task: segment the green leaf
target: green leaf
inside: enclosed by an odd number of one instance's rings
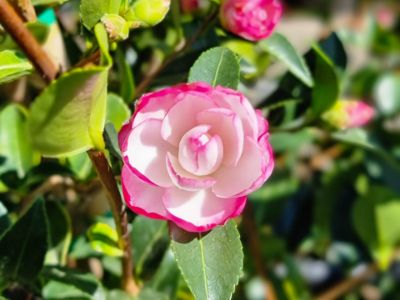
[[[241,245],[239,233],[234,222],[230,221],[224,226],[218,227],[207,234],[196,234],[193,240],[181,242],[189,234],[175,228],[171,229],[172,240],[171,247],[175,255],[176,260],[185,280],[197,300],[210,299],[230,299],[238,282],[242,271],[243,259],[242,245]]]
[[[121,0],[99,0],[95,1],[91,0],[81,0],[80,12],[81,16],[84,26],[88,28],[88,29],[92,29],[100,20],[105,14],[118,14],[121,2]]]
[[[134,97],[135,89],[135,84],[133,74],[130,66],[125,58],[125,52],[119,47],[116,52],[116,61],[118,72],[120,87],[119,93],[126,103],[130,103]]]
[[[62,4],[70,0],[31,0],[31,1],[34,6],[41,5],[57,5]]]
[[[397,221],[400,214],[400,196],[385,187],[378,186],[374,186],[369,189],[368,193],[358,199],[354,207],[353,216],[353,221],[357,232],[376,258],[383,269],[387,268],[390,262],[391,253],[395,250],[395,246],[400,242],[400,225]]]
[[[20,178],[24,177],[29,170],[40,162],[40,155],[33,150],[32,144],[29,138],[26,111],[23,107],[14,104],[10,104],[0,112],[0,157],[5,159],[4,163],[0,165],[0,174],[9,171],[15,171]]]
[[[111,93],[107,95],[107,111],[106,118],[107,122],[109,122],[113,123],[114,127],[115,127],[116,131],[119,131],[124,123],[130,118],[131,114],[129,109],[122,98],[115,94]]]
[[[302,57],[287,39],[282,35],[278,33],[275,33],[268,38],[262,41],[258,44],[261,48],[269,53],[274,56],[285,64],[288,68],[290,72],[308,86],[311,87],[314,85],[313,79],[309,69],[306,63]]]
[[[40,22],[32,22],[30,23],[26,23],[25,25],[30,32],[40,44],[43,44],[47,39],[49,32],[49,27],[46,25]],[[19,49],[19,47],[8,33],[4,32],[5,33],[0,33],[0,50],[14,50]]]
[[[338,100],[339,94],[339,80],[334,67],[330,59],[317,46],[313,46],[313,52],[312,52],[315,56],[315,65],[313,70],[314,80],[314,87],[312,91],[312,111],[314,115],[318,116],[322,113],[328,109]]]
[[[320,46],[321,48],[331,60],[335,66],[340,68],[345,71],[347,64],[347,56],[343,43],[335,32],[332,32],[327,38],[320,42]]]
[[[208,83],[213,86],[219,85],[235,89],[238,87],[240,70],[238,57],[233,52],[226,48],[222,47],[216,47],[202,53],[190,70],[188,81],[191,82],[197,82],[199,81]]]
[[[90,242],[91,246],[96,252],[115,257],[119,257],[123,255],[122,251],[119,247],[118,240],[118,236],[116,230],[106,223],[102,223],[98,222],[90,227],[87,234]]]
[[[376,105],[380,112],[384,115],[391,115],[395,114],[400,111],[400,74],[396,73],[387,73],[382,76],[378,81],[375,86],[374,91],[374,96]]]
[[[25,75],[30,74],[33,68],[27,59],[17,56],[16,52],[8,50],[0,51],[0,85],[17,79]]]
[[[156,243],[163,239],[167,234],[167,229],[166,222],[164,221],[155,220],[140,216],[137,216],[132,224],[131,239],[133,241],[132,245],[133,253],[133,257],[135,257],[136,271],[138,275],[142,272],[143,266],[146,260],[151,254]]]
[[[104,137],[107,147],[111,154],[115,156],[118,160],[122,160],[122,156],[118,140],[118,134],[115,129],[113,124],[111,123],[107,123],[105,127],[104,136]]]
[[[87,153],[85,152],[79,154],[70,156],[67,157],[67,163],[71,171],[72,171],[76,178],[83,181],[88,179],[93,173],[94,172],[93,167],[93,165]]]
[[[48,226],[46,213],[43,199],[38,199],[32,206],[1,238],[0,243],[0,285],[8,280],[15,280],[24,283],[29,283],[34,281],[42,268],[46,252],[48,248]]]
[[[70,299],[91,300],[104,299],[104,296],[102,288],[100,284],[92,274],[83,274],[76,271],[58,267],[45,267],[41,274],[44,279],[48,280],[47,284],[43,287],[42,296],[46,299],[56,300],[57,299]]]
[[[67,211],[59,202],[51,201],[47,201],[45,204],[46,208],[46,212],[48,217],[49,231],[49,250],[46,256],[46,264],[61,265],[66,264],[68,250],[70,246],[72,237],[72,232],[71,221]]]
[[[82,69],[76,69],[64,75],[54,82],[36,99],[31,108],[31,113],[29,119],[30,136],[32,136],[34,145],[44,156],[53,157],[67,156],[80,153],[95,147],[101,149],[105,148],[102,136],[105,121],[106,111],[107,75],[108,68],[100,67],[90,67]]]

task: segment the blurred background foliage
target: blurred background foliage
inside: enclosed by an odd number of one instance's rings
[[[183,13],[175,0],[165,20],[155,27],[133,30],[126,41],[111,45],[114,64],[110,72],[105,136],[116,175],[120,169],[120,154],[112,139],[133,110],[133,101],[145,91],[186,81],[189,69],[203,51],[215,46],[224,45],[241,56],[240,90],[268,117],[276,163],[275,171],[264,187],[250,196],[247,210],[238,221],[245,257],[244,268],[233,299],[265,300],[274,291],[276,299],[400,299],[400,26],[399,1],[335,0],[287,1],[283,18],[272,38],[256,43],[244,41],[222,30],[215,13],[215,2],[194,13]],[[1,266],[0,290],[5,299],[131,299],[119,287],[121,253],[105,197],[86,152],[55,159],[42,158],[30,141],[27,121],[30,104],[45,85],[35,73],[15,80],[0,70],[1,84],[0,139],[0,261]],[[134,273],[143,286],[139,299],[194,299],[181,276],[170,249],[167,224],[130,214],[130,225],[135,263]],[[32,1],[40,18],[27,25],[56,62],[66,70],[81,62],[82,57],[96,57],[95,37],[80,23],[79,1],[38,1]],[[377,109],[374,120],[364,128],[337,130],[322,119],[321,115],[339,99],[363,100]],[[0,33],[0,49],[9,51],[0,62],[18,67],[11,73],[17,77],[31,73],[32,69],[5,31]],[[17,266],[1,259],[14,256]]]

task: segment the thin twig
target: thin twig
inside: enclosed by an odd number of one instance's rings
[[[339,283],[329,290],[317,296],[314,300],[332,300],[339,299],[340,297],[353,290],[363,283],[368,280],[377,272],[377,268],[376,264],[370,264],[367,268],[363,273],[358,276],[349,278]]]
[[[251,256],[254,261],[254,266],[258,275],[263,282],[265,287],[265,292],[266,300],[278,300],[273,284],[268,277],[264,259],[262,258],[261,247],[261,243],[259,238],[257,226],[255,222],[254,213],[252,203],[248,202],[245,210],[243,214],[243,226],[246,233],[248,240]]]
[[[122,284],[122,288],[132,294],[137,296],[139,289],[133,278],[133,262],[130,244],[130,236],[128,230],[128,221],[127,214],[124,208],[120,193],[111,169],[109,164],[103,152],[95,150],[90,150],[88,153],[103,186],[107,194],[111,211],[116,224],[116,228],[119,238],[120,247],[123,252],[122,275],[123,280]]]
[[[205,19],[203,23],[193,35],[189,40],[188,40],[167,58],[164,61],[157,69],[152,72],[140,82],[140,84],[136,88],[134,99],[135,99],[144,93],[148,88],[157,76],[172,62],[178,57],[187,51],[196,40],[205,32],[212,22],[218,15],[218,10],[216,10]]]
[[[44,79],[49,82],[57,77],[58,69],[53,63],[37,41],[27,29],[21,19],[7,0],[0,0],[0,22],[3,26],[25,53]]]

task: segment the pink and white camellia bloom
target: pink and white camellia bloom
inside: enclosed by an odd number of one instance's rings
[[[256,41],[267,38],[273,31],[281,17],[283,9],[279,0],[222,0],[220,8],[220,19],[224,28],[233,33],[247,40]]]
[[[218,86],[214,88],[204,83],[180,84],[179,85],[143,95],[137,104],[136,110],[129,123],[125,124],[119,134],[119,141],[124,161],[122,172],[122,183],[123,193],[127,206],[135,212],[152,218],[172,221],[184,230],[192,232],[201,232],[210,230],[216,226],[224,224],[228,219],[238,216],[244,208],[248,194],[259,188],[268,178],[273,170],[274,162],[272,150],[269,141],[268,124],[259,111],[254,110],[248,100],[240,93],[234,90]]]
[[[361,127],[367,124],[372,120],[375,115],[375,109],[366,103],[361,101],[353,100],[338,100],[333,107],[323,114],[322,118],[330,124],[335,127],[341,129],[345,129],[352,128]]]

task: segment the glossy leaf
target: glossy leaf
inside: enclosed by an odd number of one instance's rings
[[[0,85],[17,79],[25,75],[30,74],[33,68],[31,64],[27,59],[20,57],[13,51],[8,50],[0,51]]]
[[[202,53],[190,70],[188,81],[191,82],[197,82],[199,81],[208,83],[213,86],[221,85],[229,88],[236,89],[239,83],[239,74],[240,70],[238,57],[233,52],[226,48],[222,47],[216,47]]]
[[[23,178],[31,168],[40,162],[40,156],[33,148],[31,141],[29,137],[27,121],[27,111],[21,106],[11,104],[4,108],[0,113],[0,156],[5,160],[0,166],[0,174],[9,171],[15,171],[19,177]]]
[[[89,29],[93,28],[100,20],[103,15],[108,14],[118,14],[121,2],[121,0],[99,0],[95,1],[91,0],[82,0],[81,2],[80,11],[83,24]]]
[[[93,166],[91,161],[86,152],[70,156],[67,157],[67,163],[70,169],[78,180],[87,180],[94,172]]]
[[[107,224],[105,223],[97,223],[90,227],[87,234],[90,242],[91,247],[97,252],[104,254],[108,256],[112,256],[119,257],[123,255],[122,251],[119,247],[118,240],[118,236],[116,230]]]
[[[122,98],[115,94],[111,93],[107,95],[107,111],[106,118],[107,122],[111,122],[114,126],[117,132],[118,131],[119,131],[124,123],[128,120],[131,114],[129,109]]]
[[[268,38],[264,40],[259,43],[259,46],[266,51],[277,58],[287,66],[290,72],[308,86],[312,87],[314,83],[313,78],[309,69],[306,63],[302,57],[287,39],[282,35],[278,33],[275,33]]]
[[[121,48],[118,48],[116,54],[116,62],[118,69],[118,74],[120,81],[120,86],[119,93],[122,98],[126,103],[130,103],[134,97],[135,85],[134,79],[131,68],[126,59],[124,53]]]
[[[319,115],[328,109],[338,100],[339,94],[339,80],[332,62],[326,55],[323,51],[316,46],[314,46],[312,52],[315,56],[314,67],[313,71],[314,77],[314,87],[312,91],[312,111],[315,115]]]
[[[27,28],[39,43],[43,44],[46,40],[48,36],[49,32],[49,27],[46,25],[40,22],[30,22],[32,23],[27,23],[25,24]],[[0,33],[0,50],[14,50],[19,49],[18,45],[15,42],[7,33]]]
[[[99,148],[104,148],[104,144],[102,136],[105,121],[106,111],[107,73],[108,68],[98,67],[91,67],[83,69],[76,69],[64,75],[54,82],[36,99],[31,108],[31,113],[29,119],[29,127],[34,146],[45,156],[56,157],[71,155],[80,153],[94,147]]]
[[[137,216],[132,224],[131,238],[133,242],[132,244],[133,254],[134,258],[135,256],[136,271],[139,275],[142,272],[143,266],[145,262],[149,257],[154,249],[153,250],[154,245],[162,239],[166,237],[167,233],[167,229],[166,222],[157,220],[155,220],[140,216]]]
[[[171,247],[175,255],[176,260],[185,280],[196,299],[230,299],[238,282],[242,271],[243,259],[242,246],[240,240],[239,233],[234,222],[230,221],[224,226],[218,227],[207,234],[189,234],[184,232],[176,227],[171,229],[172,240]],[[193,237],[191,241],[185,240],[188,235]]]
[[[29,283],[34,281],[42,268],[46,252],[48,248],[48,227],[47,216],[43,200],[39,199],[29,209],[0,239],[0,285],[8,280],[18,281],[24,283]]]
[[[320,43],[320,48],[324,51],[334,64],[336,66],[342,69],[343,70],[345,70],[347,65],[347,55],[345,50],[343,44],[338,36],[334,31],[333,33]]]
[[[113,124],[111,123],[107,123],[105,127],[104,133],[104,137],[106,144],[107,148],[113,156],[114,155],[117,159],[122,160],[122,156],[118,140],[118,134]]]

